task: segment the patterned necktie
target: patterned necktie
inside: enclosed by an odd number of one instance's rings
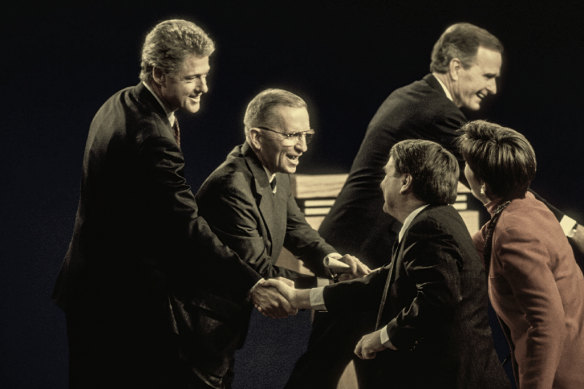
[[[173,124],[174,136],[178,146],[180,147],[180,129],[178,121],[178,120],[175,116],[174,126]]]

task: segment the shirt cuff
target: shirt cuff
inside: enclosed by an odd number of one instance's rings
[[[571,237],[573,234],[573,229],[576,227],[577,223],[575,220],[566,215],[564,215],[561,220],[560,223],[561,226],[563,231],[566,236]]]
[[[318,287],[310,289],[309,296],[311,309],[318,310],[326,311],[326,304],[325,306],[323,291],[324,293],[324,287]]]
[[[389,337],[387,329],[387,326],[384,326],[380,331],[380,338],[381,344],[385,346],[388,341],[390,344]]]

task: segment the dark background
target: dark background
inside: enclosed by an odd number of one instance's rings
[[[468,21],[488,29],[500,38],[506,47],[499,96],[487,102],[479,117],[513,127],[526,135],[535,148],[539,162],[535,190],[570,215],[584,222],[582,147],[584,143],[582,109],[584,84],[582,80],[583,24],[579,1],[534,2],[530,3],[473,1],[457,3],[401,1],[224,2],[184,1],[82,4],[35,3],[13,2],[11,11],[4,10],[0,30],[2,116],[0,146],[1,191],[0,226],[0,387],[6,388],[65,388],[67,381],[67,351],[64,316],[49,300],[52,287],[71,234],[78,196],[81,158],[88,125],[95,111],[114,91],[138,83],[139,57],[144,34],[160,20],[175,17],[188,18],[202,25],[216,41],[217,50],[212,59],[209,93],[203,98],[201,111],[192,118],[180,116],[188,178],[194,190],[234,145],[243,141],[241,120],[247,101],[265,87],[281,87],[296,92],[308,100],[313,126],[319,132],[314,144],[302,160],[299,173],[347,172],[371,117],[389,91],[426,75],[431,48],[442,31],[453,22]],[[303,349],[308,335],[308,312],[299,317],[274,323],[254,316],[253,326],[261,336],[251,335],[258,348],[241,352],[237,369],[239,388],[280,388],[294,360]]]

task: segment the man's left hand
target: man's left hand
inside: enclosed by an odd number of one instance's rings
[[[354,353],[361,359],[373,359],[376,357],[376,353],[387,349],[381,342],[380,332],[382,329],[365,335],[361,338],[354,349]]]
[[[343,273],[340,277],[341,280],[346,279],[358,278],[366,275],[371,273],[371,269],[367,265],[363,263],[356,257],[349,254],[346,254],[341,257],[338,260],[350,266],[350,271]]]

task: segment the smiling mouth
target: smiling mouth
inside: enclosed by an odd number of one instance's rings
[[[481,100],[487,97],[486,96],[486,95],[481,92],[477,92],[477,94],[476,94]]]
[[[297,162],[299,159],[300,155],[296,155],[286,154],[287,158],[293,161]]]

